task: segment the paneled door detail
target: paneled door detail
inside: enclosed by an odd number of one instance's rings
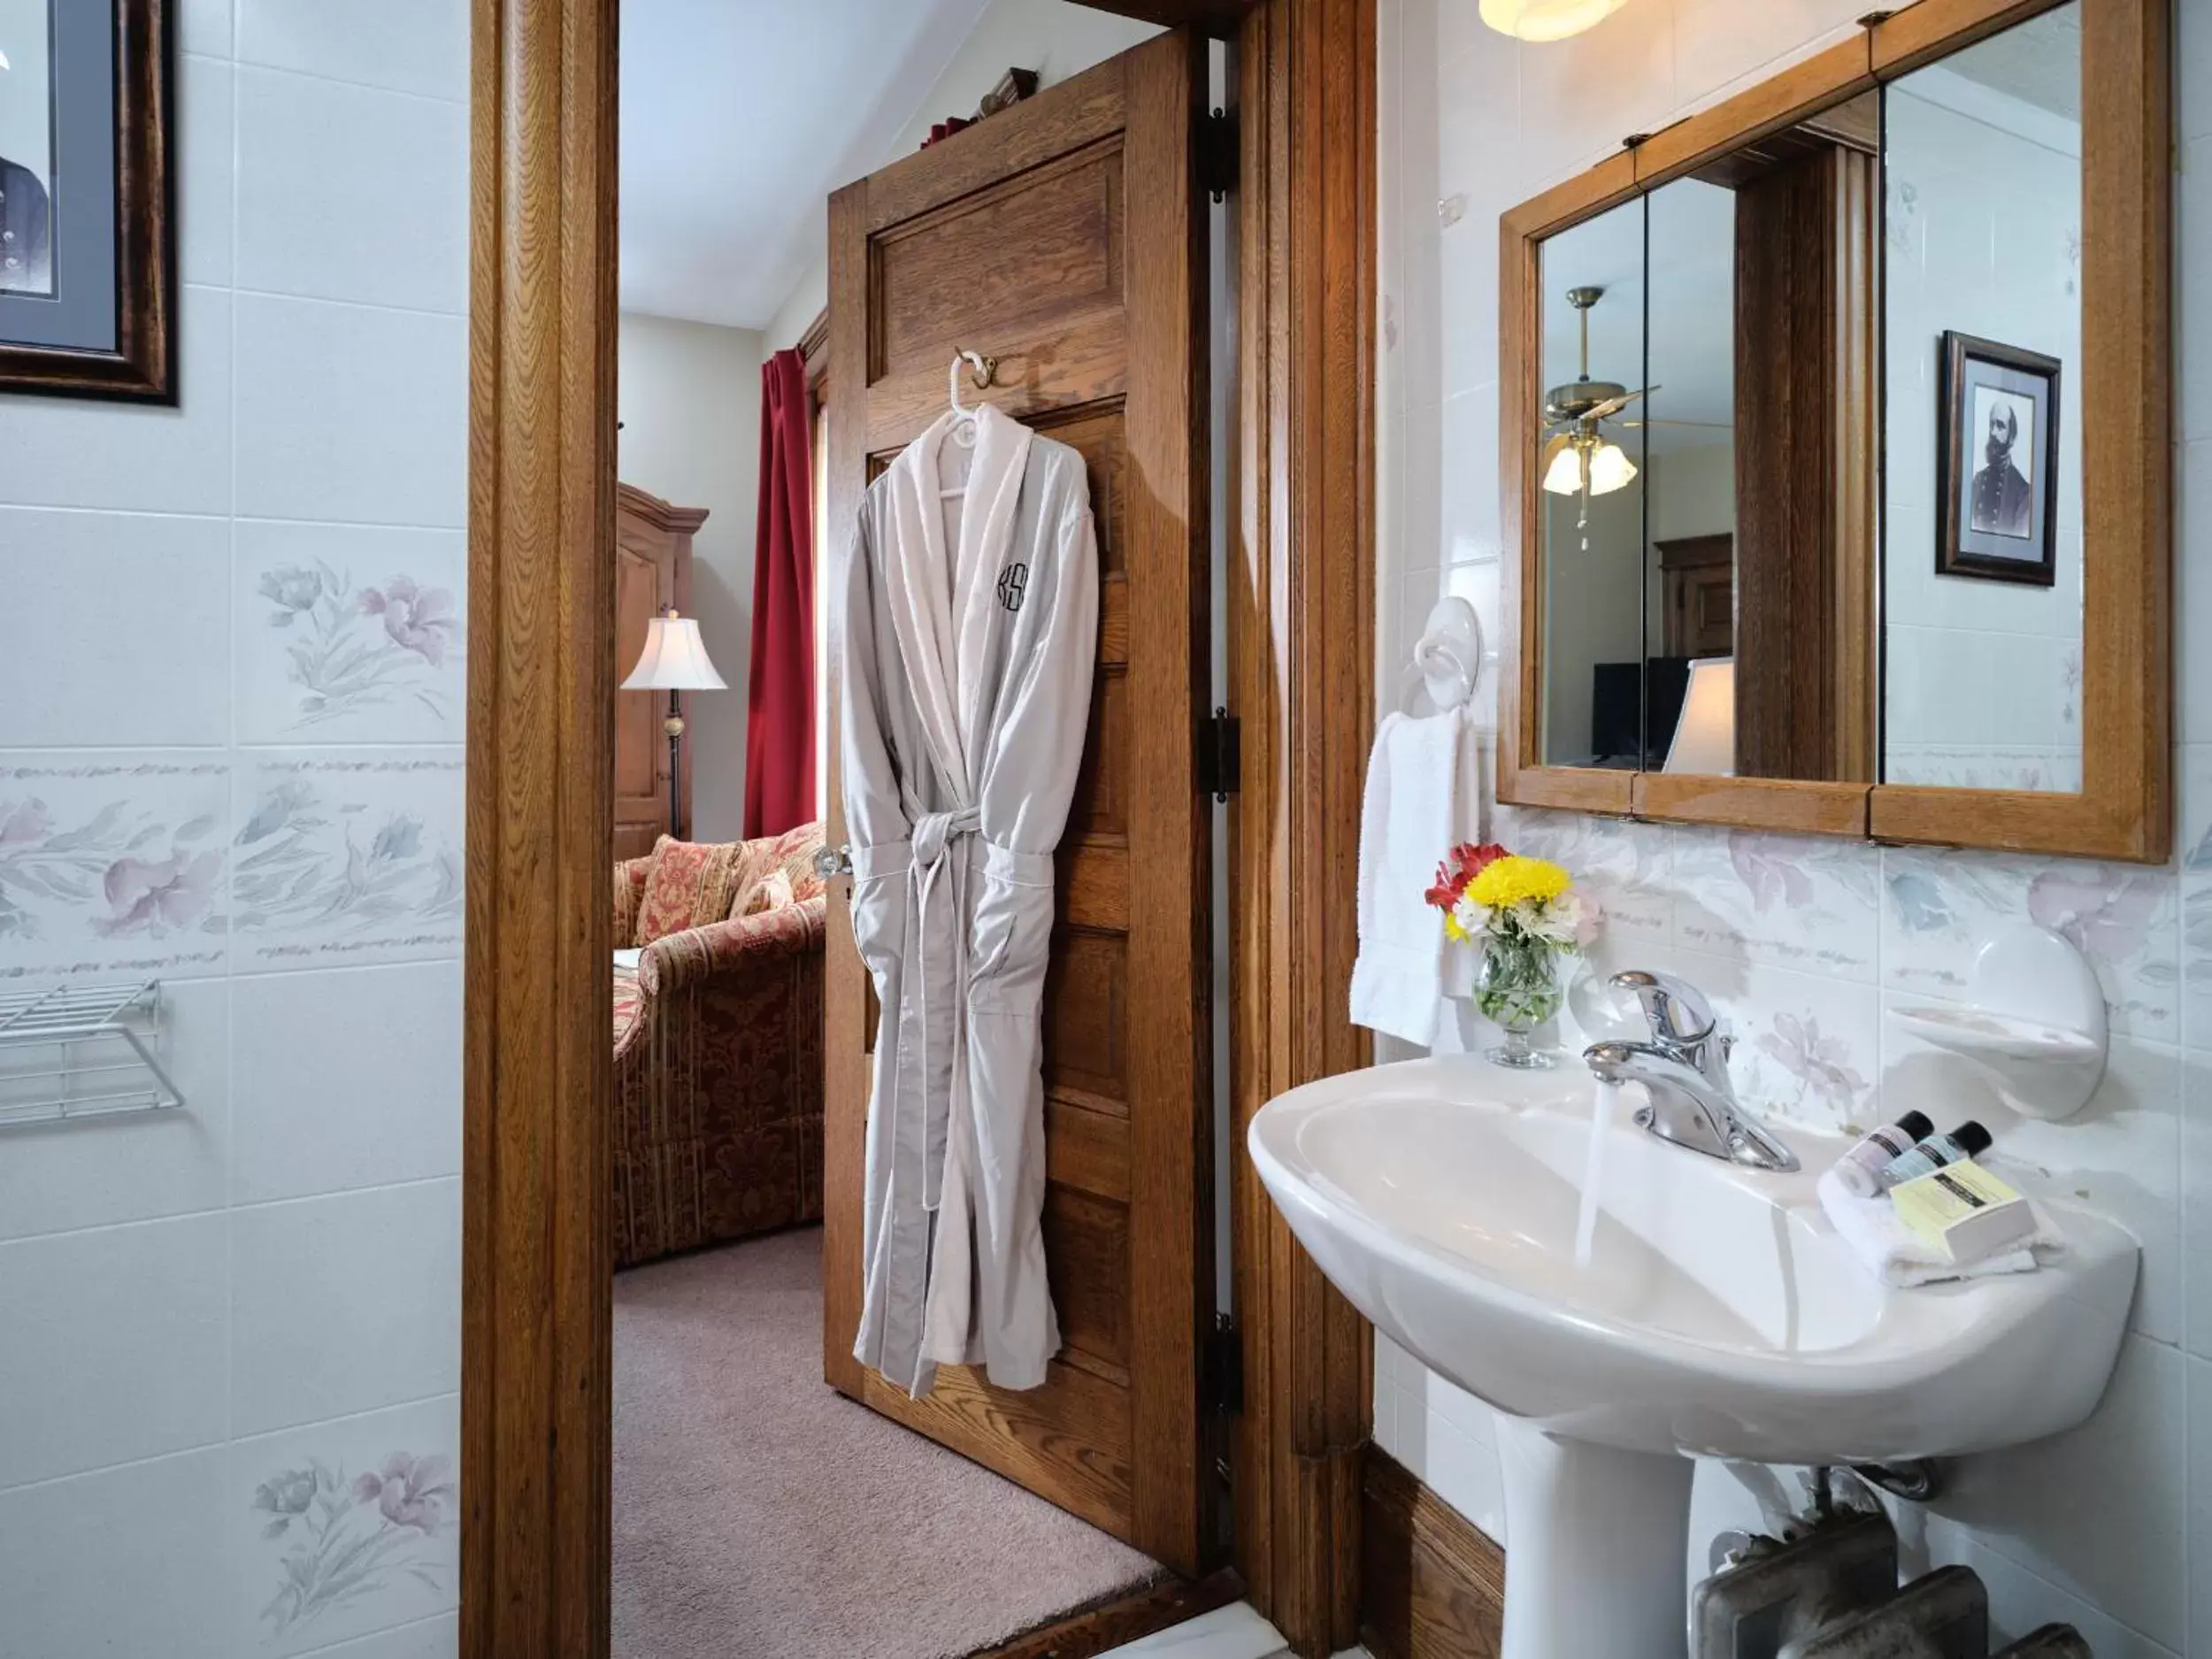
[[[994,385],[963,390],[1082,452],[1088,463],[1103,579],[1096,682],[1084,764],[1058,862],[1059,910],[1046,993],[1047,1251],[1064,1345],[1041,1389],[1006,1394],[965,1368],[945,1368],[933,1396],[918,1402],[851,1356],[861,1302],[864,1122],[878,1008],[852,941],[845,879],[833,899],[828,941],[825,1371],[846,1394],[979,1461],[1185,1573],[1210,1565],[1212,1476],[1200,1374],[1212,1281],[1208,877],[1205,803],[1195,788],[1194,741],[1207,665],[1205,245],[1194,148],[1204,83],[1203,46],[1180,31],[1159,37],[837,193],[831,204],[828,558],[841,558],[864,484],[946,408],[948,367],[956,349],[995,358]],[[833,786],[831,841],[843,840],[841,807]]]

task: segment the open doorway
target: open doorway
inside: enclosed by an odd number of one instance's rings
[[[1214,1289],[1206,813],[1188,753],[1207,695],[1206,248],[1195,161],[1208,69],[1203,43],[1057,0],[834,6],[837,17],[710,19],[657,0],[624,0],[615,729],[613,1200],[613,1651],[619,1655],[968,1655],[1031,1638],[1060,1653],[1092,1652],[1229,1595],[1198,1582],[1223,1556],[1218,1431],[1202,1391]],[[873,1240],[897,1203],[868,1176],[869,1097],[899,1070],[881,1051],[902,1010],[856,949],[850,856],[872,839],[847,826],[834,639],[854,603],[834,583],[871,480],[923,443],[942,457],[944,539],[960,558],[991,442],[939,444],[956,396],[1079,475],[1093,528],[1096,621],[1082,642],[1073,728],[1025,764],[1032,800],[1061,785],[1059,842],[1006,847],[1057,888],[1039,918],[1034,1189],[1025,1189],[1057,1324],[1032,1378],[974,1339],[974,1365],[919,1372],[860,1328]],[[996,608],[1015,618],[1042,551],[1001,570]],[[987,797],[971,877],[996,879]],[[1256,1615],[1240,1640],[1253,1659],[1276,1645]],[[941,806],[902,776],[901,812]],[[1085,1637],[1033,1635],[1088,1615]]]

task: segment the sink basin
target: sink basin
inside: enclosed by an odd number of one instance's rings
[[[1691,1456],[1814,1464],[1952,1455],[2016,1444],[2073,1426],[2093,1410],[2116,1358],[2136,1273],[2138,1246],[2122,1229],[2087,1212],[2052,1209],[2069,1248],[2034,1272],[1909,1290],[1885,1290],[1851,1256],[1818,1209],[1814,1181],[1849,1142],[1785,1126],[1778,1131],[1804,1166],[1791,1174],[1754,1171],[1663,1142],[1630,1121],[1637,1090],[1625,1090],[1602,1142],[1598,1213],[1586,1265],[1575,1251],[1598,1090],[1580,1068],[1513,1074],[1473,1057],[1408,1061],[1323,1080],[1269,1102],[1250,1125],[1249,1151],[1275,1202],[1322,1270],[1377,1326],[1431,1367],[1497,1408],[1509,1532],[1508,1659],[1680,1654]]]

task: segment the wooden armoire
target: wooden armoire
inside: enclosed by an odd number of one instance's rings
[[[709,515],[706,509],[679,507],[627,483],[618,486],[616,668],[618,684],[634,667],[644,645],[649,619],[671,605],[689,616],[692,538]],[[669,825],[669,750],[664,728],[666,693],[616,689],[613,859],[618,861],[648,854]],[[690,743],[687,740],[678,793],[679,836],[688,839],[691,823]]]

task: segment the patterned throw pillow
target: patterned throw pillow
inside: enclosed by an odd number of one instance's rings
[[[744,890],[750,864],[748,842],[717,844],[681,842],[663,835],[657,843],[643,896],[639,905],[636,945],[641,948],[672,933],[728,918],[735,897]]]
[[[818,820],[798,826],[777,837],[753,843],[764,849],[763,867],[781,872],[788,879],[791,901],[802,901],[823,894],[826,886],[815,872],[813,858],[824,845],[824,826]]]

